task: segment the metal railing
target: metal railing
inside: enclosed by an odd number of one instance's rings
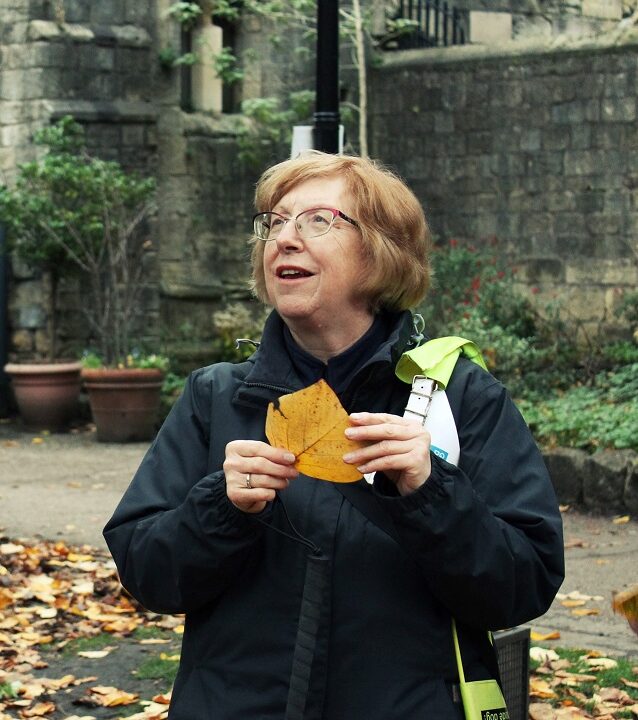
[[[458,45],[465,44],[467,36],[467,14],[450,5],[447,1],[437,0],[400,0],[393,16],[394,20],[410,21],[408,27],[402,32],[396,34],[392,42],[386,45],[384,49],[403,49]]]

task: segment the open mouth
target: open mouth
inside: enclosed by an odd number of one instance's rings
[[[312,276],[312,273],[298,268],[279,268],[276,273],[278,278],[286,280],[293,280]]]

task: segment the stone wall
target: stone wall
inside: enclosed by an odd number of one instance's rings
[[[19,162],[35,158],[37,150],[33,143],[33,132],[65,115],[71,114],[85,126],[89,150],[103,157],[119,160],[126,168],[154,175],[157,167],[157,98],[156,66],[153,39],[155,16],[154,3],[150,0],[133,3],[116,0],[95,3],[78,0],[29,2],[25,0],[1,0],[0,7],[2,22],[0,29],[0,171],[4,182],[12,182]],[[14,261],[10,302],[11,347],[14,357],[46,355],[49,347],[48,327],[50,311],[47,300],[47,281],[35,270]],[[90,341],[89,332],[79,308],[76,283],[61,283],[58,301],[61,311],[59,346],[62,352],[73,351]],[[145,329],[152,336],[158,334],[159,306],[156,283],[146,288]]]
[[[422,200],[435,234],[441,239],[458,238],[476,241],[496,236],[516,259],[521,279],[542,301],[559,297],[565,299],[574,317],[591,329],[601,320],[614,324],[613,310],[622,292],[638,285],[638,134],[637,111],[638,75],[638,33],[631,34],[556,46],[513,44],[502,50],[472,47],[406,52],[386,56],[384,64],[371,72],[370,115],[372,154],[398,169]]]

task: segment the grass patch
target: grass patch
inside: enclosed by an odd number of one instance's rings
[[[552,674],[546,674],[546,669],[552,667],[550,663],[540,663],[530,659],[530,669],[533,674],[540,669],[536,677],[550,681],[556,696],[546,701],[555,706],[560,706],[566,703],[574,704],[590,712],[595,708],[594,695],[598,694],[604,688],[614,688],[625,692],[638,704],[638,689],[625,685],[623,679],[634,683],[638,677],[638,673],[634,670],[638,665],[638,658],[627,658],[609,657],[617,663],[614,667],[603,669],[597,669],[588,664],[587,660],[593,657],[588,651],[579,649],[553,648],[561,660],[569,663],[568,667],[562,668],[568,673],[591,676],[595,676],[595,681],[580,682],[569,686],[560,684],[554,685],[551,681]],[[631,711],[619,708],[613,712],[615,718],[633,717]],[[571,691],[575,691],[588,699],[579,702],[577,698]]]
[[[174,641],[177,637],[175,633],[161,629],[155,626],[139,626],[134,631],[131,636],[136,641],[155,639],[161,639]]]
[[[62,655],[65,656],[75,655],[79,652],[100,650],[108,646],[111,646],[117,643],[117,639],[112,634],[103,633],[90,637],[83,637],[72,640],[62,648]]]
[[[178,657],[172,655],[164,657],[162,653],[161,655],[150,658],[143,663],[135,672],[135,677],[141,679],[164,680],[168,685],[172,685],[177,674],[179,663],[176,659],[168,659],[166,658]]]

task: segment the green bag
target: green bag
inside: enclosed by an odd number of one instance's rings
[[[452,618],[452,631],[460,684],[460,691],[466,720],[509,720],[509,713],[500,687],[496,679],[466,682],[461,656],[455,620]]]

